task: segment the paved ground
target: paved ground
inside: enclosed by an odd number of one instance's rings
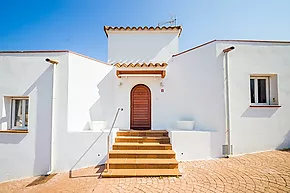
[[[225,159],[225,158],[213,160],[184,162],[180,163],[180,170],[183,176],[179,178],[129,178],[103,179],[99,177],[102,168],[91,167],[72,172],[72,178],[70,178],[68,173],[57,174],[45,183],[36,185],[30,184],[38,178],[30,178],[18,181],[9,182],[0,184],[0,192],[79,192],[93,192],[97,193],[108,192],[144,192],[148,193],[153,192],[180,192],[184,193],[189,192],[269,192],[290,192],[290,151],[273,151],[267,152],[252,154]]]

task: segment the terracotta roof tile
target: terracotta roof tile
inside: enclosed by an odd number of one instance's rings
[[[147,68],[152,67],[165,67],[169,64],[165,63],[117,63],[113,65],[116,67],[120,68],[137,67],[141,67],[139,68],[143,67]]]
[[[182,30],[182,26],[161,26],[163,27],[157,26],[156,27],[150,26],[151,27],[146,26],[140,27],[142,26],[134,27],[136,26],[130,27],[131,26],[124,27],[120,27],[104,26],[104,30],[106,34],[107,38],[108,36],[108,31],[168,31],[179,30],[179,32],[178,36],[180,36]]]

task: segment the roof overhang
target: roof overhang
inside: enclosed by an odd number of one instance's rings
[[[154,26],[148,27],[149,26],[140,27],[142,26],[137,27],[133,26],[133,27],[126,26],[128,27],[120,27],[104,26],[104,30],[107,37],[108,37],[108,32],[117,31],[177,31],[178,33],[178,35],[179,37],[182,31],[182,26],[165,26],[159,27],[161,26],[152,27]]]
[[[164,70],[118,70],[117,69],[116,74],[118,78],[125,77],[158,77],[165,78],[166,74],[166,71]]]
[[[290,41],[285,41],[269,40],[214,40],[207,42],[203,44],[197,46],[186,50],[176,54],[172,55],[172,57],[175,57],[184,54],[193,50],[195,50],[199,48],[215,42],[226,43],[254,43],[258,43],[273,44],[290,45]]]
[[[151,63],[118,63],[114,64],[115,67],[120,68],[124,68],[128,69],[132,68],[136,69],[134,68],[140,68],[145,69],[152,68],[156,69],[157,68],[161,69],[166,68],[168,64],[164,62],[162,63],[155,63],[149,62]]]

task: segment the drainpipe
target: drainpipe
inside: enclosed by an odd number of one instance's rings
[[[54,158],[53,154],[54,155],[53,151],[54,145],[54,139],[55,115],[55,102],[56,96],[55,98],[56,82],[56,64],[58,64],[58,61],[52,60],[48,58],[46,58],[45,61],[53,65],[53,77],[52,88],[53,86],[52,95],[52,118],[51,135],[51,141],[50,164],[50,169],[47,173],[46,176],[50,175],[52,172],[53,174],[54,166],[53,164]]]
[[[232,46],[223,50],[223,52],[225,55],[224,72],[224,89],[225,103],[225,107],[226,125],[226,146],[223,147],[227,148],[223,150],[224,152],[225,157],[228,158],[231,154],[232,150],[231,148],[230,131],[230,121],[229,104],[229,90],[228,73],[228,64],[229,62],[228,57],[228,53],[236,48]]]

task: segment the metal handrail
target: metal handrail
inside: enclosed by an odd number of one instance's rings
[[[118,108],[113,122],[108,135],[107,140],[107,161],[106,168],[108,173],[109,169],[109,158],[110,142],[110,136],[113,128],[115,124],[117,118],[120,111],[123,111],[123,108]]]

